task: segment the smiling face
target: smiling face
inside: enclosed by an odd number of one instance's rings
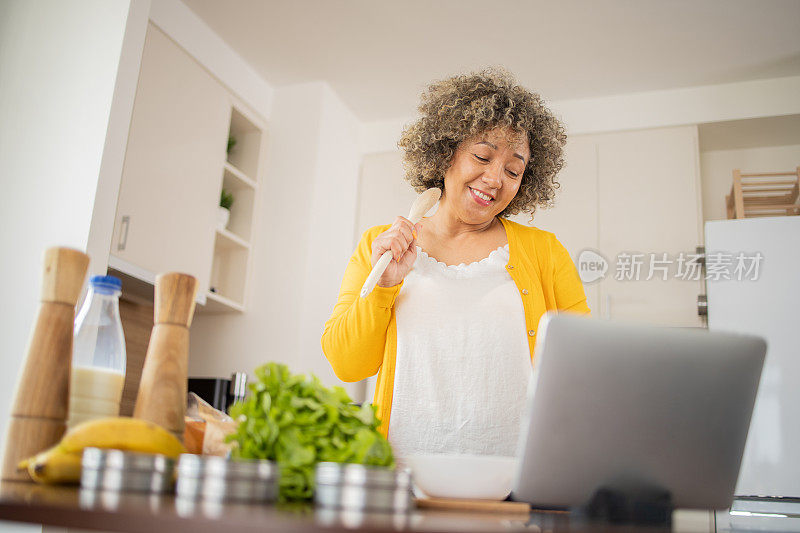
[[[490,221],[507,207],[517,193],[521,184],[523,174],[530,156],[527,135],[513,137],[501,129],[494,129],[464,141],[460,144],[444,177],[444,194],[442,202],[461,221],[468,224],[482,224]]]

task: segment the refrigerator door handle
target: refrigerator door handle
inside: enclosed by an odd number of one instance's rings
[[[708,316],[708,309],[707,296],[704,294],[699,294],[697,298],[697,311],[699,316]]]

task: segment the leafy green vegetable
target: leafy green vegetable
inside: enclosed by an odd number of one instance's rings
[[[254,370],[258,380],[249,386],[251,393],[246,401],[235,404],[231,409],[231,414],[238,423],[236,431],[227,438],[237,443],[232,455],[239,458],[268,459],[277,461],[281,470],[280,489],[281,501],[308,499],[313,496],[314,465],[318,462],[327,461],[393,467],[394,461],[390,445],[377,430],[379,423],[372,405],[355,406],[342,387],[325,388],[315,376],[292,375],[284,364],[269,363]]]
[[[220,206],[226,209],[230,210],[234,201],[233,194],[229,191],[223,188],[221,191],[220,202]]]

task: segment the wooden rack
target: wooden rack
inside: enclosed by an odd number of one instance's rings
[[[781,216],[800,215],[800,206],[797,202],[800,191],[800,166],[793,172],[753,173],[743,173],[738,169],[733,170],[733,181],[730,194],[726,196],[727,219],[735,219],[769,216]]]

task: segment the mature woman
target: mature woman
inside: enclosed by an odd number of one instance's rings
[[[325,327],[321,345],[335,372],[343,381],[357,381],[379,373],[374,400],[384,431],[399,457],[412,453],[514,454],[539,319],[547,309],[588,313],[584,291],[568,252],[551,233],[510,221],[505,217],[551,203],[557,186],[555,179],[563,163],[564,129],[536,95],[521,87],[506,72],[488,71],[451,78],[432,84],[422,96],[419,119],[404,131],[399,144],[403,150],[407,181],[419,192],[435,186],[444,191],[435,214],[416,225],[399,216],[392,225],[374,227],[365,232],[347,267],[336,306]],[[362,299],[358,294],[373,265],[387,249],[394,257],[372,294]]]

